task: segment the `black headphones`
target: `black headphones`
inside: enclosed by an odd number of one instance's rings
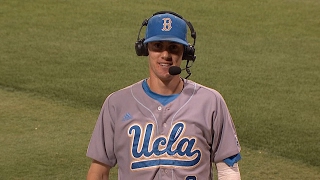
[[[159,14],[163,14],[168,13],[178,17],[186,22],[191,32],[191,36],[193,39],[193,44],[191,45],[185,46],[185,47],[182,59],[185,60],[190,60],[194,62],[196,58],[195,51],[196,32],[195,31],[191,23],[183,18],[182,16],[174,12],[170,11],[160,11],[155,13],[148,19],[146,19],[143,21],[138,34],[137,41],[136,40],[135,46],[136,54],[139,56],[148,56],[148,49],[146,45],[144,42],[145,38],[140,39],[140,34],[143,27],[143,26],[147,26],[148,22],[149,19],[154,16]]]

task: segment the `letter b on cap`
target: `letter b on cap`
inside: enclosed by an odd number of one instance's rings
[[[162,31],[170,31],[172,27],[171,24],[172,24],[172,20],[169,18],[165,18],[161,19],[163,20],[163,26]]]

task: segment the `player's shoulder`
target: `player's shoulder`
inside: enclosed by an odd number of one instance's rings
[[[209,99],[209,97],[220,98],[218,99],[222,98],[223,100],[223,98],[220,92],[217,90],[213,88],[208,87],[199,83],[195,82],[191,80],[185,80],[186,87],[190,88],[194,88],[194,91],[200,94],[202,94],[208,97]]]
[[[142,84],[143,80],[141,80],[135,83],[118,90],[108,95],[107,99],[116,99],[120,98],[122,99],[131,95],[133,88],[136,89],[141,89],[142,91]],[[136,87],[141,87],[139,88]]]
[[[133,90],[139,93],[142,91],[142,84],[143,80],[142,80],[130,85],[125,87],[114,92],[113,92],[106,97],[102,105],[102,108],[116,107],[120,105],[121,106],[125,104],[127,104],[132,100],[133,96],[132,97]]]

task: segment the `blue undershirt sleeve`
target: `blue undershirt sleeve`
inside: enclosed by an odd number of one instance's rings
[[[237,154],[233,156],[231,156],[223,160],[227,165],[231,167],[232,166],[240,160],[241,160],[241,156],[239,152],[238,154]]]

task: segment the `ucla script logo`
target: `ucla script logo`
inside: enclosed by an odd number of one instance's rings
[[[201,157],[201,151],[195,148],[195,144],[196,140],[193,138],[183,137],[185,126],[183,123],[176,123],[173,127],[169,133],[167,137],[163,136],[153,138],[154,128],[154,124],[146,124],[145,131],[138,125],[134,125],[129,128],[128,134],[132,139],[131,152],[132,156],[137,160],[131,163],[131,169],[135,169],[158,166],[161,165],[173,166],[186,167],[191,167],[196,165],[200,161]]]

